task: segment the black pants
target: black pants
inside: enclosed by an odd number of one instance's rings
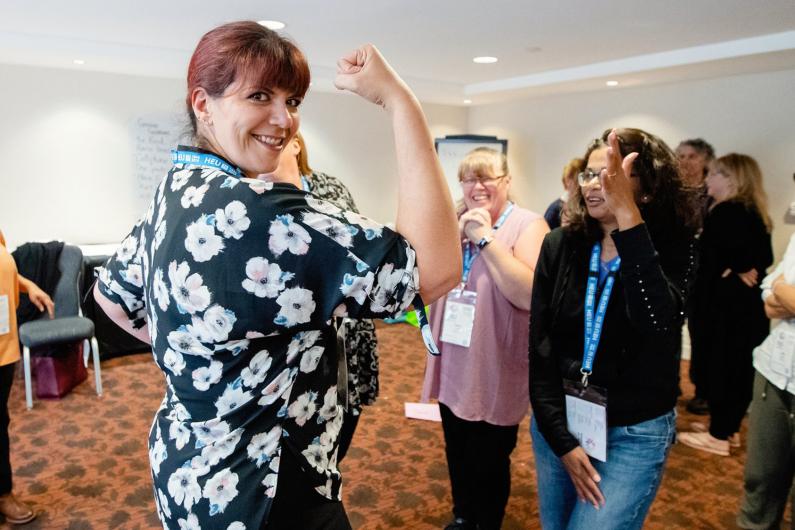
[[[469,421],[459,418],[446,406],[440,403],[443,430],[445,438],[447,459],[452,491],[454,516],[478,524],[480,530],[500,529],[510,492],[510,455],[516,445],[518,426],[498,426],[482,421]]]
[[[747,411],[753,397],[753,383],[755,371],[750,358],[740,365],[730,366],[726,376],[726,384],[723,392],[719,392],[713,388],[708,399],[711,415],[709,433],[716,438],[724,440],[740,429],[740,425]]]
[[[269,516],[269,520],[261,529],[266,530],[352,530],[347,515],[341,502],[329,500],[317,493],[313,487],[304,480],[305,475],[301,470],[298,459],[287,447],[283,447],[281,452],[276,495]]]
[[[14,378],[16,363],[12,363],[4,366],[0,366],[0,496],[12,492],[12,472],[10,462],[10,457],[9,436],[8,429],[10,421],[8,409],[8,401]]]
[[[695,398],[706,399],[708,395],[709,359],[705,359],[705,355],[701,350],[701,346],[694,337],[697,337],[698,330],[694,329],[693,320],[689,317],[686,322],[691,342],[691,349],[689,369],[689,377],[695,388]]]
[[[361,415],[361,411],[355,415],[352,409],[345,412],[342,426],[339,435],[339,444],[337,462],[341,462],[347,453],[349,449]]]

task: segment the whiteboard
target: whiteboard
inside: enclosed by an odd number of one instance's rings
[[[135,186],[135,197],[139,209],[143,211],[149,206],[158,185],[171,167],[171,150],[177,147],[180,135],[179,121],[176,115],[163,113],[140,116],[133,120],[131,129],[133,152],[133,171]]]
[[[481,147],[491,148],[503,153],[507,153],[507,141],[490,136],[467,135],[441,138],[435,139],[435,145],[453,200],[457,201],[463,197],[460,185],[458,181],[458,167],[465,156],[474,149]]]

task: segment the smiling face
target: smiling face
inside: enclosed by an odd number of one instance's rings
[[[580,187],[589,216],[598,221],[603,228],[612,229],[616,222],[615,216],[606,203],[599,178],[594,178]],[[607,152],[608,148],[606,146],[593,150],[589,155],[585,172],[590,172],[598,174],[607,166]],[[638,196],[640,193],[640,179],[635,177],[634,172],[630,180],[635,196],[636,203],[639,199]]]
[[[470,169],[462,174],[461,184],[464,197],[464,202],[468,210],[475,208],[484,208],[489,211],[492,221],[496,221],[507,203],[510,186],[510,175],[504,175],[500,174],[501,166],[499,159],[495,159],[491,164],[486,164],[479,167]]]
[[[209,144],[211,149],[242,169],[247,177],[255,178],[259,174],[272,172],[278,167],[280,155],[298,130],[300,120],[298,109],[302,98],[281,88],[266,88],[257,86],[245,79],[231,83],[221,96],[216,98],[208,96],[201,87],[194,90],[194,108],[200,121],[200,131]]]

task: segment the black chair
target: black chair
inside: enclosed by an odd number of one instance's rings
[[[55,317],[51,320],[45,312],[36,320],[23,324],[19,329],[19,337],[23,347],[23,361],[27,409],[32,409],[31,360],[31,349],[43,346],[83,341],[83,349],[84,365],[88,365],[89,343],[93,354],[93,365],[97,395],[102,396],[102,388],[98,346],[94,333],[94,325],[91,320],[82,316],[79,303],[79,286],[83,267],[82,252],[77,246],[64,245],[58,263],[61,275],[52,298],[55,304]]]

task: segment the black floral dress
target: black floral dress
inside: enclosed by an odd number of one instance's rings
[[[342,320],[347,367],[348,383],[348,405],[355,415],[360,411],[362,406],[371,405],[375,402],[379,388],[378,372],[379,364],[375,327],[372,320],[346,318]],[[322,199],[330,202],[343,209],[358,213],[359,211],[349,190],[339,179],[321,172],[314,172],[304,178],[309,192]]]
[[[145,217],[136,225],[101,272],[99,286],[104,295],[123,307],[134,327],[148,324],[154,358],[166,378],[166,392],[149,434],[149,454],[158,514],[165,528],[238,530],[259,528],[266,521],[276,492],[281,453],[286,450],[301,464],[303,480],[328,499],[340,499],[341,478],[336,465],[337,440],[343,416],[337,393],[336,335],[331,324],[333,318],[387,317],[399,313],[414,301],[419,283],[414,251],[404,239],[386,227],[288,185],[241,178],[236,167],[200,149],[180,147],[180,158],[160,185]]]

